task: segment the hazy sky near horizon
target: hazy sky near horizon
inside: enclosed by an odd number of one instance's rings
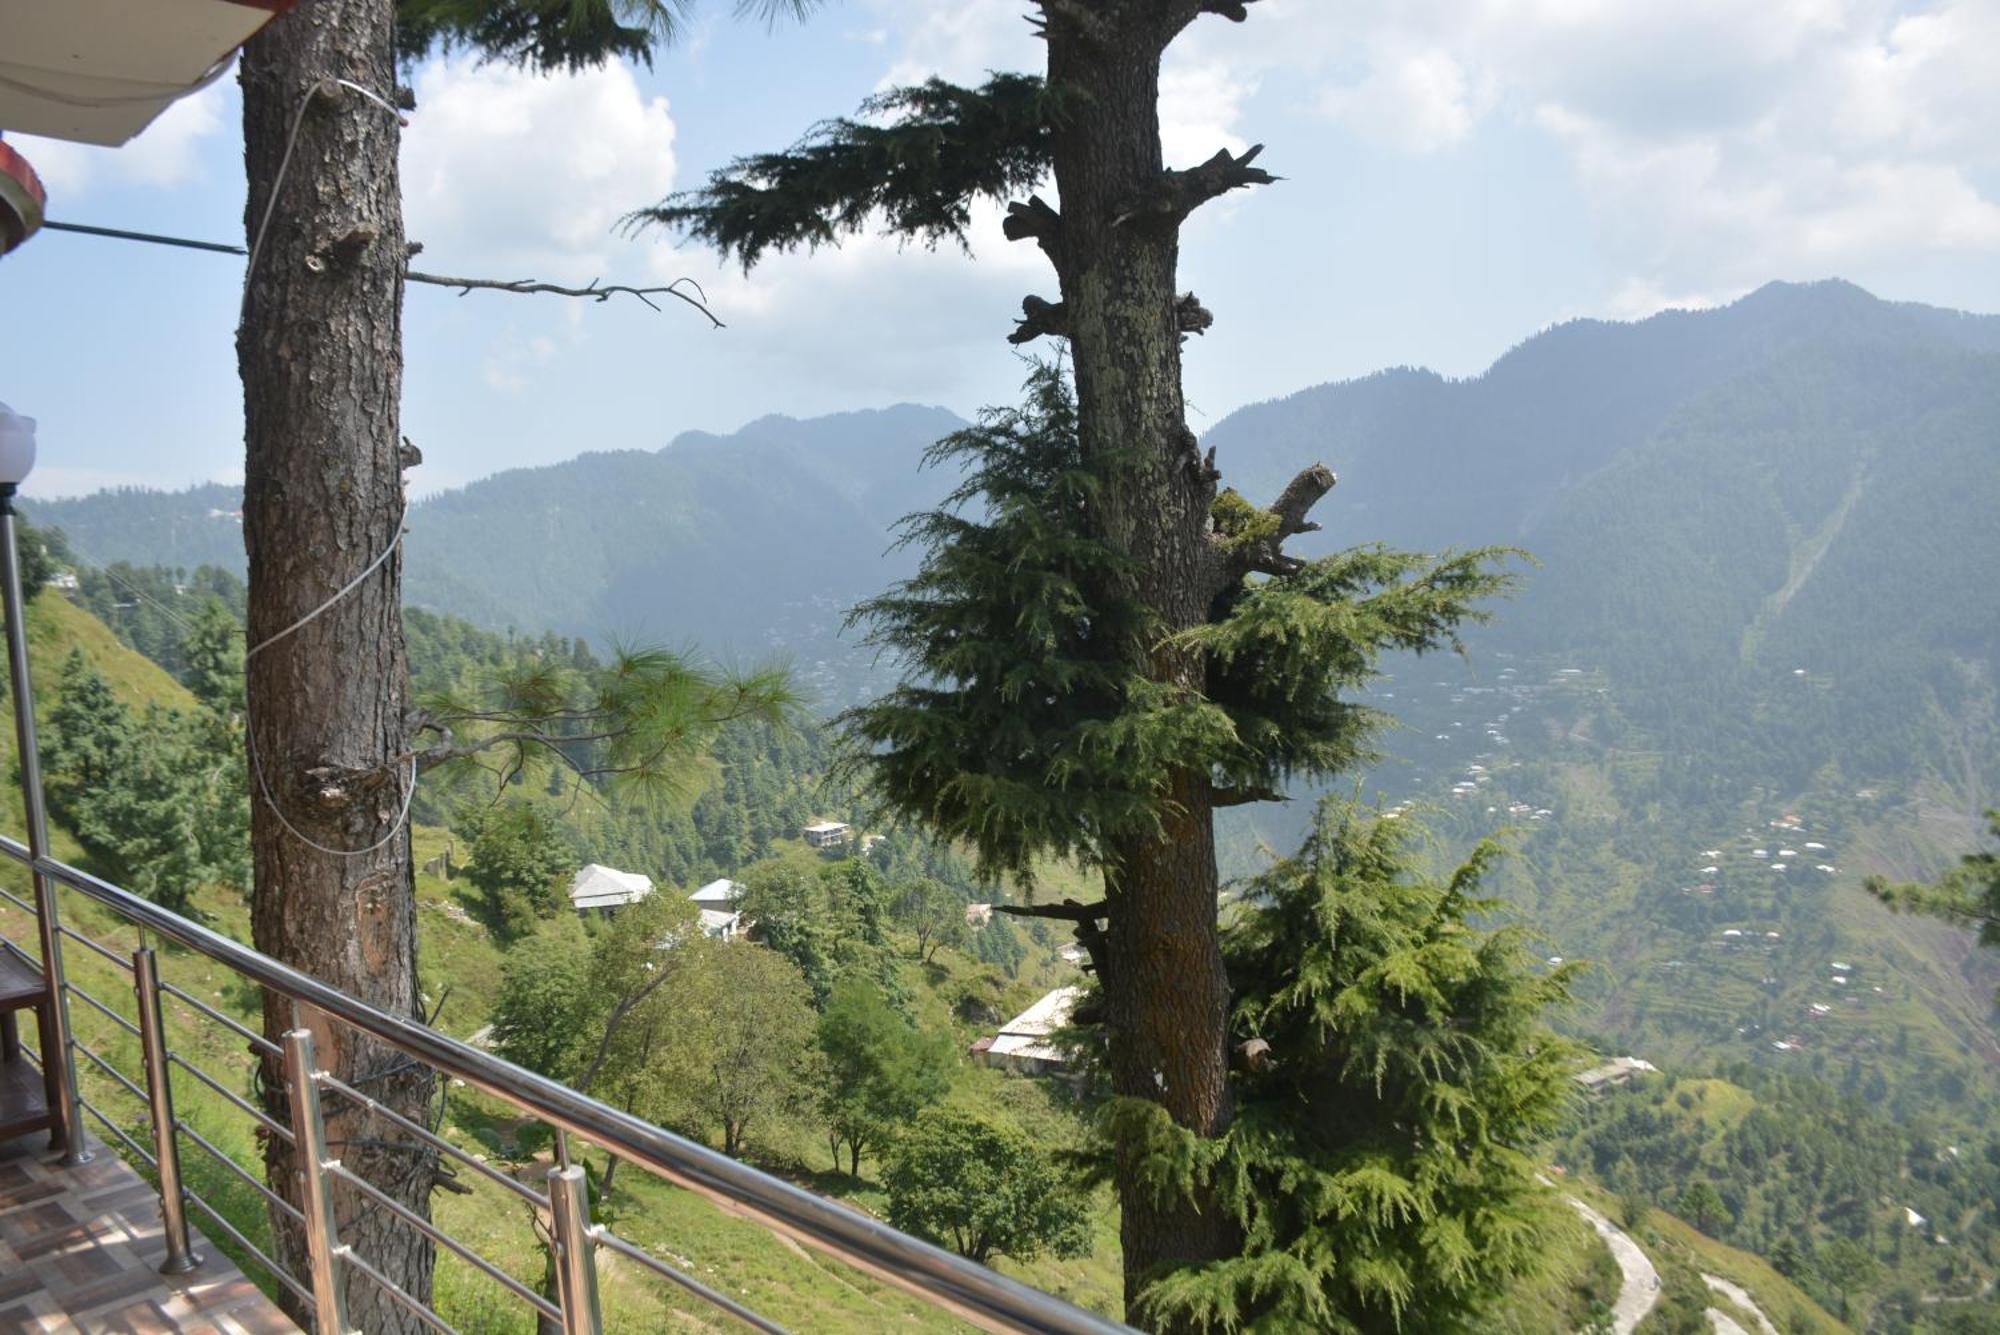
[[[1210,204],[1185,231],[1182,280],[1217,314],[1216,328],[1188,345],[1187,386],[1197,430],[1243,404],[1397,364],[1469,376],[1536,329],[1577,316],[1627,317],[1731,299],[1769,280],[1846,277],[1885,297],[2000,311],[2000,0],[1261,0],[1243,25],[1204,19],[1169,54],[1161,107],[1170,166],[1260,141],[1283,183]],[[1038,251],[1000,239],[995,208],[980,210],[970,257],[869,236],[739,273],[660,234],[617,235],[616,220],[741,153],[777,147],[891,82],[1040,67],[1019,0],[833,0],[807,23],[768,31],[711,0],[681,46],[645,67],[541,77],[459,56],[425,63],[401,157],[409,235],[426,247],[416,267],[453,274],[641,284],[694,276],[729,327],[715,332],[688,311],[411,287],[406,306],[405,429],[427,456],[412,482],[421,494],[592,449],[659,448],[685,428],[727,431],[768,412],[808,415],[910,400],[966,413],[1012,396],[1023,372],[1004,339],[1024,293],[1055,294]],[[46,232],[0,264],[0,400],[41,420],[41,464],[27,491],[50,497],[128,483],[168,486],[241,476],[241,399],[232,350],[241,260]],[[243,197],[238,96],[233,77],[178,105],[130,146],[104,151],[10,135],[49,185],[52,218],[241,243]]]

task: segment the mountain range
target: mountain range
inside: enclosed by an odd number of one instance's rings
[[[1979,814],[2000,791],[2000,318],[1883,301],[1848,283],[1767,286],[1728,306],[1625,323],[1579,320],[1538,333],[1468,380],[1399,368],[1238,409],[1207,432],[1227,484],[1262,502],[1315,458],[1340,474],[1304,554],[1375,540],[1426,550],[1504,543],[1534,554],[1524,591],[1471,637],[1464,662],[1398,663],[1378,702],[1405,721],[1365,783],[1389,797],[1435,802],[1453,839],[1521,826],[1508,892],[1552,938],[1552,952],[1603,960],[1606,979],[1583,1022],[1604,1040],[1690,1061],[1792,1062],[1855,1086],[1887,1068],[1948,1091],[1949,1116],[1974,1121],[2000,1103],[2000,1040],[1990,1005],[2000,974],[1959,935],[1879,910],[1859,889],[1865,873],[1923,874],[1976,841]],[[902,405],[805,421],[769,416],[726,436],[687,432],[661,449],[619,449],[501,474],[414,505],[406,555],[406,598],[493,627],[696,645],[727,659],[787,656],[829,710],[879,686],[890,669],[839,636],[843,609],[908,572],[914,557],[892,547],[895,519],[937,501],[956,479],[918,467],[926,447],[964,422],[941,408]],[[206,486],[172,494],[128,490],[27,506],[34,522],[62,527],[87,561],[242,566],[233,491]],[[1307,803],[1233,816],[1223,846],[1237,871],[1296,839]],[[1812,858],[1775,856],[1785,841],[1827,850]],[[1858,966],[1843,985],[1828,982],[1828,960]]]

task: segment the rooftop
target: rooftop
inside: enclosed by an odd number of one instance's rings
[[[573,907],[579,910],[626,906],[648,897],[654,889],[652,880],[643,874],[625,872],[600,864],[593,863],[581,868],[571,882],[569,895]]]

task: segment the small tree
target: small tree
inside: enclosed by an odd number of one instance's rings
[[[79,796],[108,782],[132,736],[132,719],[102,676],[93,670],[81,649],[72,649],[62,665],[55,704],[50,708],[43,753],[49,799],[61,810],[70,811]]]
[[[705,1133],[719,1129],[724,1153],[740,1157],[751,1130],[799,1113],[809,1105],[814,1061],[815,1018],[810,988],[790,961],[770,950],[749,944],[723,944],[699,937],[678,948],[692,952],[688,977],[672,994],[672,1022],[650,1074],[665,1089],[661,1102],[680,1101],[684,1119]]]
[[[863,1152],[878,1146],[950,1090],[955,1062],[950,1034],[923,1034],[891,1006],[880,990],[864,979],[850,979],[836,986],[818,1022],[819,1047],[825,1059],[825,1079],[820,1098],[821,1114],[826,1118],[837,1171],[841,1145],[847,1146],[850,1174],[858,1177]]]
[[[536,919],[552,916],[563,903],[562,882],[577,866],[575,849],[566,830],[551,810],[526,802],[510,802],[482,811],[467,822],[472,830],[468,879],[485,894],[495,923],[511,938],[529,931]]]
[[[1022,1129],[999,1116],[942,1106],[924,1111],[898,1140],[887,1174],[890,1224],[934,1241],[982,1264],[998,1253],[1026,1262],[1048,1250],[1063,1258],[1088,1254],[1090,1243],[1088,1202],[1070,1186],[1050,1155],[1036,1146]]]
[[[1684,1189],[1675,1204],[1675,1211],[1705,1233],[1714,1234],[1727,1227],[1734,1220],[1721,1196],[1707,1180],[1695,1180]]]
[[[966,939],[965,899],[932,877],[921,877],[904,884],[898,891],[894,903],[895,920],[915,938],[916,958],[928,964],[943,946],[962,947]]]
[[[1537,1143],[1554,1131],[1566,1104],[1579,1051],[1544,1028],[1544,1014],[1568,998],[1576,966],[1540,971],[1519,927],[1477,928],[1503,906],[1479,895],[1479,882],[1497,852],[1487,844],[1444,881],[1418,876],[1411,867],[1412,820],[1383,820],[1348,803],[1328,800],[1300,853],[1253,882],[1223,940],[1235,989],[1238,1119],[1221,1139],[1207,1142],[1177,1127],[1149,1102],[1116,1099],[1106,1107],[1109,1134],[1148,1145],[1142,1170],[1158,1192],[1186,1191],[1191,1179],[1212,1189],[1244,1241],[1239,1256],[1164,1276],[1147,1291],[1141,1320],[1193,1328],[1383,1332],[1476,1326],[1479,1313],[1514,1282],[1541,1272],[1563,1204],[1538,1178]]]

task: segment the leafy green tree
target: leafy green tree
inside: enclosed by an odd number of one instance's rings
[[[179,913],[192,911],[194,891],[208,884],[244,885],[248,870],[240,787],[204,762],[190,721],[155,704],[131,731],[118,754],[118,765],[107,780],[77,792],[68,808],[78,839],[111,862],[114,876],[133,890]]]
[[[924,1110],[896,1142],[887,1173],[890,1224],[935,1241],[975,1261],[986,1263],[997,1253],[1028,1262],[1047,1250],[1065,1258],[1087,1254],[1090,1248],[1088,1201],[1072,1188],[1050,1154],[1037,1146],[1019,1126],[999,1115],[943,1106]]]
[[[633,1113],[657,1121],[671,1121],[685,1111],[685,1103],[657,1069],[671,1033],[683,1021],[679,1006],[703,943],[693,907],[677,895],[656,894],[620,912],[604,930],[587,936],[567,914],[540,924],[510,948],[503,962],[502,986],[494,1014],[494,1041],[502,1055]],[[619,1160],[609,1155],[601,1189],[611,1191]]]
[[[73,558],[66,537],[60,528],[45,528],[17,519],[17,546],[19,553],[19,572],[24,600],[31,601],[51,582],[57,573],[73,564]]]
[[[873,643],[901,656],[907,677],[892,693],[842,716],[857,759],[889,809],[975,851],[983,872],[1029,877],[1039,857],[1075,858],[1104,874],[1104,900],[1030,910],[1104,931],[1102,974],[1111,1082],[1121,1096],[1154,1104],[1184,1129],[1222,1137],[1233,1108],[1225,1058],[1231,979],[1207,967],[1210,949],[1219,968],[1211,809],[1273,798],[1288,780],[1334,775],[1363,757],[1377,715],[1346,697],[1373,677],[1381,654],[1454,646],[1457,625],[1481,617],[1474,604],[1508,587],[1493,551],[1423,557],[1369,546],[1308,563],[1280,550],[1333,479],[1321,468],[1264,511],[1227,492],[1216,498],[1206,560],[1217,582],[1202,602],[1205,621],[1174,628],[1128,590],[1133,557],[1097,535],[1110,481],[1084,447],[1075,403],[1057,368],[1035,368],[1024,408],[988,411],[979,425],[941,441],[930,457],[963,468],[963,480],[942,509],[905,520],[904,537],[924,553],[917,576],[857,610]],[[1182,1179],[1183,1195],[1172,1199],[1140,1176],[1146,1141],[1123,1139],[1118,1156],[1129,1310],[1141,1310],[1140,1290],[1172,1261],[1228,1256],[1241,1248],[1204,1178]],[[1162,682],[1127,652],[1134,640],[1201,661],[1199,682]],[[1118,1122],[1120,1137],[1140,1135],[1140,1120]],[[1190,847],[1199,867],[1181,866]]]
[[[503,960],[500,987],[491,1016],[495,1049],[505,1058],[551,1078],[573,1083],[580,1077],[592,1035],[591,1023],[602,996],[593,986],[594,945],[575,919],[565,915],[540,924],[512,945]]]
[[[966,937],[966,899],[932,877],[919,877],[902,885],[896,892],[894,911],[896,921],[914,937],[916,958],[927,963],[933,959],[937,950],[946,946],[963,947]]]
[[[1484,844],[1448,878],[1433,881],[1412,869],[1413,821],[1382,819],[1349,803],[1327,800],[1302,851],[1252,882],[1224,939],[1235,993],[1238,1116],[1225,1136],[1209,1141],[1176,1126],[1153,1103],[1119,1098],[1105,1108],[1113,1144],[1146,1144],[1141,1171],[1162,1191],[1185,1191],[1189,1179],[1207,1182],[1242,1240],[1238,1256],[1166,1275],[1146,1291],[1142,1320],[1180,1327],[1367,1332],[1466,1327],[1513,1283],[1543,1271],[1549,1235],[1565,1206],[1538,1178],[1537,1144],[1554,1131],[1568,1103],[1579,1050],[1545,1028],[1545,1014],[1568,999],[1576,966],[1540,969],[1519,926],[1484,927],[1504,906],[1479,891],[1498,850]]]
[[[508,802],[482,811],[469,821],[472,831],[467,877],[484,893],[496,923],[511,937],[527,932],[537,918],[548,918],[565,906],[564,889],[566,880],[578,867],[573,841],[554,812],[529,802]]]
[[[1005,235],[1038,244],[1059,282],[1059,301],[1029,295],[1012,342],[1064,338],[1078,386],[1081,471],[1101,483],[1072,530],[1105,548],[1111,587],[1088,590],[1060,622],[1108,618],[1089,638],[1097,675],[1070,720],[1103,703],[1083,765],[1040,753],[1019,765],[1079,809],[1054,844],[1102,843],[1112,948],[1127,964],[1103,977],[1114,1033],[1110,1063],[1121,1092],[1161,1103],[1181,1126],[1218,1135],[1231,1119],[1224,1054],[1229,992],[1215,933],[1219,891],[1211,816],[1218,802],[1252,800],[1256,792],[1213,770],[1221,720],[1199,708],[1210,666],[1204,646],[1189,638],[1252,566],[1274,567],[1278,548],[1333,479],[1317,467],[1286,489],[1282,517],[1253,543],[1221,544],[1211,516],[1219,475],[1186,423],[1180,345],[1215,319],[1177,280],[1179,229],[1207,201],[1275,179],[1253,164],[1260,150],[1218,153],[1188,170],[1166,169],[1160,137],[1160,67],[1168,47],[1205,16],[1249,17],[1241,0],[1040,0],[1033,18],[1047,51],[1047,78],[1000,72],[976,89],[935,81],[880,93],[857,117],[824,121],[786,152],[746,156],[714,174],[704,188],[633,215],[703,240],[748,265],[774,251],[826,244],[875,224],[927,243],[965,238],[976,200],[1008,200],[1053,177],[1061,209],[1037,195],[1009,201]],[[1131,1176],[1120,1180],[1127,1306],[1160,1265],[1222,1256],[1233,1242],[1201,1201],[1160,1201]],[[1057,821],[1030,815],[1026,838],[1008,833],[1026,802],[985,764],[940,765],[938,830],[959,822],[951,807],[991,805],[984,856],[1011,862],[1007,847],[1048,838]],[[1033,716],[1067,692],[1007,671],[981,678],[946,667],[942,693],[962,682],[1024,702],[1012,715]],[[1021,621],[1024,640],[1059,633],[1045,618],[1054,591],[1043,587]],[[988,586],[1033,582],[1002,563],[983,572]],[[1030,657],[1048,658],[1050,645],[1024,644]],[[1110,768],[1131,761],[1135,772],[1115,779]]]
[[[804,978],[788,959],[765,947],[697,938],[675,948],[692,953],[687,975],[671,993],[672,1020],[649,1074],[664,1089],[663,1101],[680,1101],[683,1120],[705,1133],[719,1130],[723,1152],[740,1157],[752,1130],[796,1117],[808,1109],[817,1077],[813,996]]]
[[[737,902],[755,940],[789,959],[808,981],[817,1005],[824,1006],[838,980],[862,976],[894,995],[900,993],[887,930],[891,913],[890,892],[878,872],[861,859],[846,859],[810,869],[773,858],[745,869],[738,878],[743,888]]]
[[[858,1176],[863,1152],[879,1147],[924,1109],[939,1100],[950,1090],[956,1064],[950,1034],[920,1032],[893,1007],[879,989],[864,979],[850,979],[837,985],[818,1021],[818,1044],[825,1061],[819,1109],[827,1122],[836,1171],[842,1144],[847,1148],[850,1175]]]
[[[219,598],[212,595],[202,599],[189,618],[183,650],[186,662],[185,682],[204,706],[224,713],[241,715],[243,704],[243,630],[238,616]]]
[[[81,795],[102,787],[110,780],[132,735],[132,719],[102,676],[94,670],[80,648],[72,650],[64,661],[43,744],[43,760],[50,799],[59,809],[70,810]]]
[[[1839,1314],[1843,1320],[1848,1320],[1851,1296],[1869,1291],[1880,1277],[1880,1266],[1875,1257],[1858,1243],[1849,1238],[1836,1236],[1821,1246],[1815,1259],[1815,1266],[1822,1281],[1837,1294],[1839,1301]]]
[[[1675,1211],[1705,1233],[1715,1234],[1733,1222],[1733,1217],[1719,1194],[1707,1180],[1697,1180],[1688,1185],[1675,1202]]]

